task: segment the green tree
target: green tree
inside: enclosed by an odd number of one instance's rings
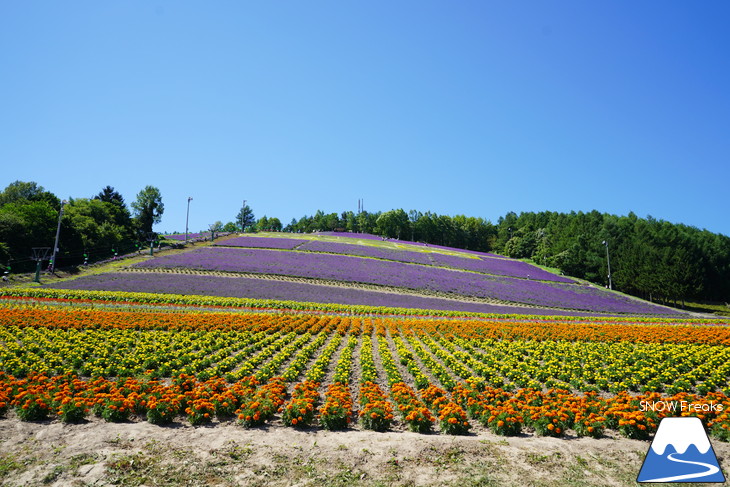
[[[81,244],[85,250],[103,254],[108,253],[113,248],[118,248],[121,243],[132,240],[134,236],[131,224],[125,225],[117,223],[121,209],[116,203],[108,202],[98,199],[90,199],[80,198],[78,199],[71,199],[65,209],[64,219],[74,232],[78,234]],[[69,236],[64,239],[68,242]]]
[[[239,212],[236,218],[240,231],[242,232],[246,230],[246,228],[253,226],[256,222],[254,214],[252,210],[248,205],[244,205]]]
[[[397,210],[391,210],[383,213],[376,219],[377,228],[380,234],[387,237],[400,239],[402,235],[410,235],[409,222],[408,216],[402,208]]]
[[[269,219],[265,215],[259,219],[256,224],[256,230],[259,231],[268,231],[269,229]]]
[[[60,199],[52,193],[48,192],[41,186],[34,182],[24,182],[18,180],[8,185],[0,195],[0,208],[6,204],[11,203],[46,202],[57,212],[60,208]]]
[[[221,232],[232,233],[233,233],[239,230],[235,223],[231,222],[227,222],[222,228]]]
[[[0,242],[4,243],[6,257],[24,263],[20,266],[13,266],[18,270],[29,270],[35,266],[26,260],[31,256],[33,247],[53,247],[55,232],[59,212],[47,201],[38,201],[18,200],[11,203],[4,204],[0,209]]]
[[[153,224],[160,223],[164,210],[164,206],[159,189],[153,186],[147,186],[137,194],[136,201],[131,204],[134,211],[138,229],[142,236],[152,231]]]
[[[111,186],[106,186],[101,192],[97,194],[94,198],[103,202],[114,204],[120,207],[126,207],[125,202],[123,196],[119,193]]]

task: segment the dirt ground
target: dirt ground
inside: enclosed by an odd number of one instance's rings
[[[0,420],[0,481],[2,486],[105,486],[110,485],[143,486],[169,485],[182,486],[279,486],[414,486],[427,485],[492,486],[618,486],[633,485],[650,443],[613,437],[601,439],[573,438],[558,439],[525,435],[513,438],[498,437],[483,428],[468,436],[425,435],[402,431],[377,433],[356,428],[338,433],[315,429],[300,431],[277,424],[258,429],[245,429],[231,422],[196,428],[183,423],[163,428],[144,422],[108,423],[94,418],[81,424],[67,425],[59,422],[29,423],[12,418]],[[730,444],[714,441],[713,446],[721,466],[725,468],[730,454]]]

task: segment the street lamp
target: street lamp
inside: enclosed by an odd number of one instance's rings
[[[612,280],[610,264],[609,252],[608,247],[608,243],[605,239],[602,243],[605,245],[606,249],[607,260],[608,274],[609,289],[613,290],[612,289]]]
[[[192,197],[188,197],[187,204],[186,227],[185,240],[185,244],[187,244],[188,236],[188,228],[189,214],[189,210],[190,202],[193,198]]]

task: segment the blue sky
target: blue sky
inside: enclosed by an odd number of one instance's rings
[[[0,2],[0,187],[17,180],[35,181],[62,198],[91,196],[111,184],[130,202],[145,185],[157,186],[166,208],[158,231],[184,231],[187,197],[191,195],[190,230],[205,229],[211,222],[233,220],[245,199],[259,216],[279,217],[284,223],[320,209],[327,212],[355,211],[361,197],[368,212],[398,208],[485,217],[494,222],[508,211],[598,211],[623,215],[632,212],[730,235],[727,196],[730,138],[729,4],[725,2],[490,2],[486,1],[254,2]]]

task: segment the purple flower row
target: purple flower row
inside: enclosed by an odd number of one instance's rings
[[[553,274],[537,267],[518,260],[483,256],[476,258],[471,258],[449,255],[436,252],[422,252],[381,248],[362,245],[317,241],[310,241],[296,250],[302,250],[368,257],[443,267],[498,275],[569,283],[573,283],[573,280]]]
[[[397,294],[349,288],[344,288],[312,284],[247,278],[229,278],[225,277],[144,273],[109,273],[82,277],[69,281],[50,284],[45,287],[66,289],[161,293],[265,299],[306,302],[409,308],[504,314],[526,313],[537,315],[558,315],[591,316],[591,313],[573,312],[545,309],[528,309],[521,307],[495,305]]]
[[[500,277],[389,261],[319,253],[288,252],[271,250],[223,248],[208,247],[178,254],[165,256],[139,263],[136,267],[157,268],[183,268],[272,274],[364,283],[488,298],[551,307],[619,313],[646,314],[668,314],[667,309],[624,297],[595,287]]]
[[[203,233],[197,232],[199,233],[187,233],[187,239],[189,240],[207,238],[211,236],[210,232],[201,232]],[[161,237],[172,240],[185,241],[186,237],[186,234],[181,234],[161,235]]]
[[[343,237],[356,239],[377,240],[383,240],[383,237],[375,235],[364,233],[340,232],[318,232],[314,234],[317,235]]]
[[[432,253],[431,256],[435,265],[439,266],[505,276],[569,283],[575,283],[571,279],[554,274],[535,266],[518,260],[503,258],[498,258],[482,256],[476,259],[472,259],[438,253]]]
[[[457,249],[450,247],[411,241],[396,239],[390,239],[389,237],[388,241],[398,243],[445,250],[463,252],[483,256],[500,257],[495,254],[471,250]],[[362,239],[375,240],[385,240],[383,237],[375,235],[363,233],[335,232],[318,232],[317,235],[323,235],[341,237]]]
[[[431,265],[498,275],[570,283],[574,281],[567,278],[556,275],[526,263],[511,259],[489,257],[483,254],[473,259],[434,252],[423,252],[375,247],[350,243],[328,242],[324,241],[282,238],[246,236],[242,236],[215,243],[218,246],[280,249],[291,250],[301,250],[367,257],[427,265]],[[367,234],[336,234],[350,236]]]
[[[303,250],[315,252],[322,252],[373,258],[428,265],[433,265],[432,261],[427,253],[383,248],[364,245],[318,241],[310,241],[303,245],[298,250]]]
[[[304,243],[309,242],[307,240],[288,238],[261,237],[249,236],[241,236],[222,241],[218,241],[213,245],[220,246],[258,248],[266,248],[291,250]]]

